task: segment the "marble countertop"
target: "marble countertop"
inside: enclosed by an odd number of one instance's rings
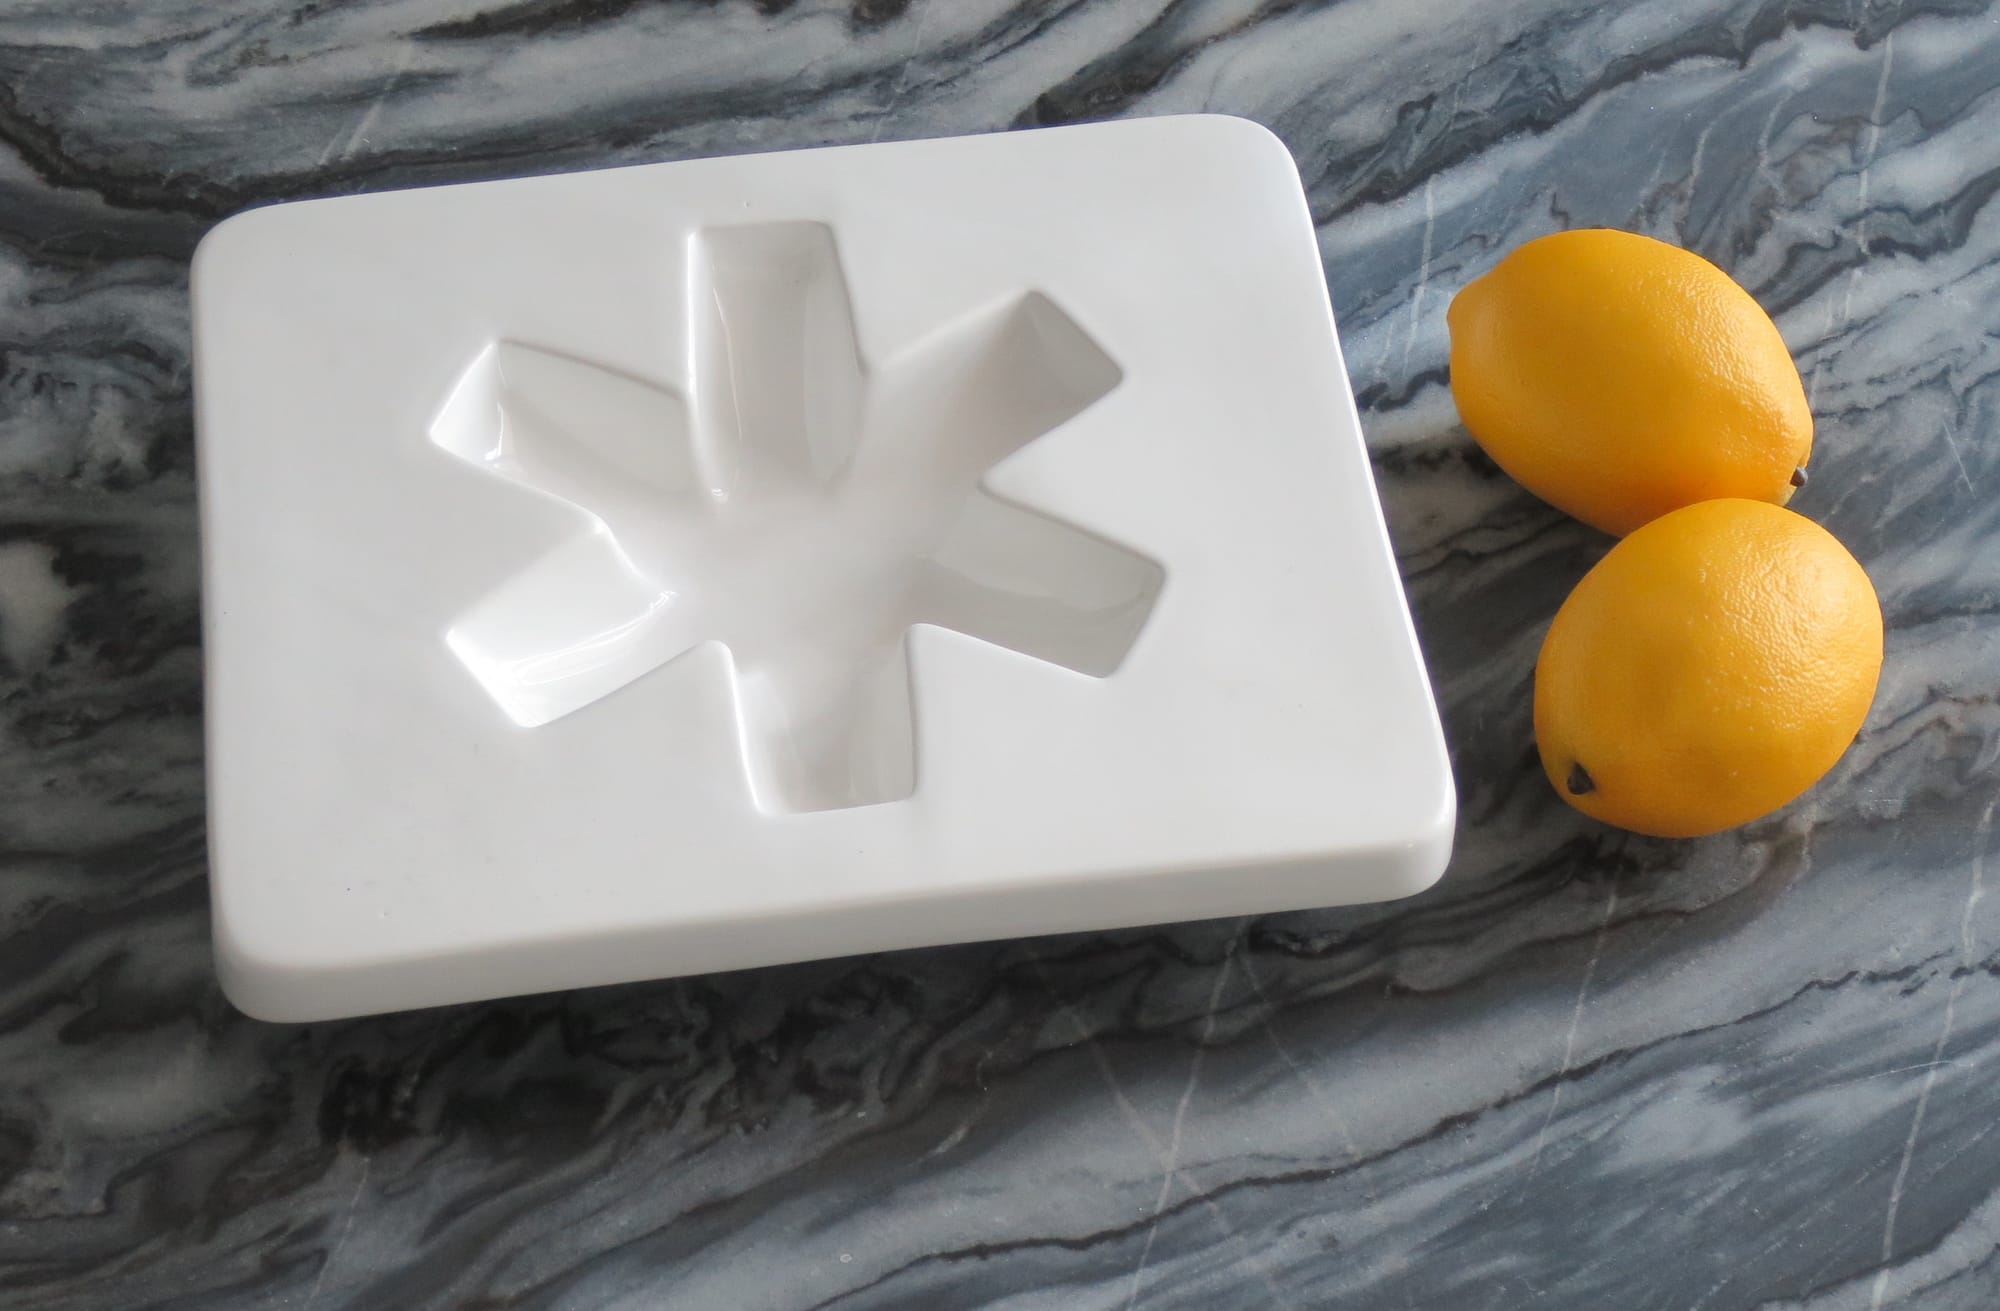
[[[2000,1306],[2000,895],[1984,896],[2000,779],[2000,15],[1976,0],[1513,0],[1484,4],[1190,0],[1008,4],[993,0],[241,0],[10,0],[0,20],[0,1306],[27,1308],[719,1308],[729,1311],[1176,1308],[1964,1309]],[[1398,905],[919,952],[303,1027],[245,1021],[220,998],[208,966],[186,260],[212,222],[253,202],[445,180],[1200,109],[1240,113],[1274,127],[1301,162],[1388,518],[1437,683],[1463,799],[1456,861],[1434,892]],[[1775,313],[1806,375],[1820,441],[1800,506],[1837,532],[1875,575],[1890,625],[1884,684],[1860,744],[1805,801],[1737,833],[1689,844],[1625,838],[1569,812],[1540,779],[1529,732],[1530,663],[1548,616],[1607,541],[1527,497],[1472,451],[1446,392],[1444,308],[1455,290],[1530,235],[1601,223],[1678,239],[1727,267]]]

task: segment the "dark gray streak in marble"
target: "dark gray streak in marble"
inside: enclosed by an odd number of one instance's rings
[[[1182,0],[1088,3],[559,0],[13,1],[0,8],[0,1291],[6,1308],[724,1308],[730,1311],[1168,1308],[1961,1309],[1999,1306],[2000,897],[1986,892],[2000,782],[2000,213],[2000,14],[1981,2]],[[888,956],[301,1028],[246,1022],[219,999],[207,960],[185,259],[215,218],[272,199],[557,169],[1198,109],[1238,112],[1274,126],[1301,160],[1391,525],[1438,682],[1464,800],[1458,858],[1438,890],[1403,905]],[[1568,812],[1540,779],[1529,736],[1527,683],[1542,625],[1605,540],[1532,501],[1470,448],[1444,389],[1444,308],[1453,292],[1525,237],[1582,223],[1623,225],[1684,241],[1729,268],[1776,312],[1808,379],[1821,441],[1800,505],[1851,544],[1880,584],[1892,630],[1881,698],[1857,749],[1807,800],[1742,832],[1692,844],[1619,837]]]

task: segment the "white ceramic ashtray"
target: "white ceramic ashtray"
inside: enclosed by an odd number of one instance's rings
[[[252,1015],[309,1019],[900,947],[1397,898],[1432,883],[1448,855],[1454,802],[1446,755],[1371,481],[1300,182],[1284,146],[1250,122],[1204,115],[991,136],[709,160],[281,205],[230,219],[204,241],[195,268],[215,943],[225,988]]]

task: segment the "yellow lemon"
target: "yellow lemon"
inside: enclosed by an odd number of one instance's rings
[[[1679,506],[1736,496],[1783,505],[1803,478],[1812,449],[1812,423],[1799,373],[1775,325],[1750,295],[1713,264],[1686,250],[1637,234],[1599,229],[1558,233],[1527,242],[1457,294],[1449,308],[1451,386],[1463,423],[1498,465],[1537,495],[1591,525],[1619,536]]]
[[[1542,766],[1559,793],[1580,811],[1621,828],[1663,837],[1697,837],[1748,822],[1787,804],[1816,782],[1854,740],[1874,699],[1883,655],[1883,624],[1877,595],[1864,570],[1833,536],[1803,516],[1760,501],[1722,498],[1673,511],[1630,533],[1583,578],[1560,609],[1544,641],[1535,672],[1534,723]]]

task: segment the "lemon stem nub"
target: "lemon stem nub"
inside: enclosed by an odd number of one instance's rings
[[[1795,488],[1800,488],[1807,484],[1808,478],[1807,472],[1803,466],[1795,468],[1790,477],[1790,485]]]
[[[1579,762],[1572,766],[1567,781],[1567,787],[1572,795],[1585,795],[1595,790],[1596,784],[1589,774]]]

